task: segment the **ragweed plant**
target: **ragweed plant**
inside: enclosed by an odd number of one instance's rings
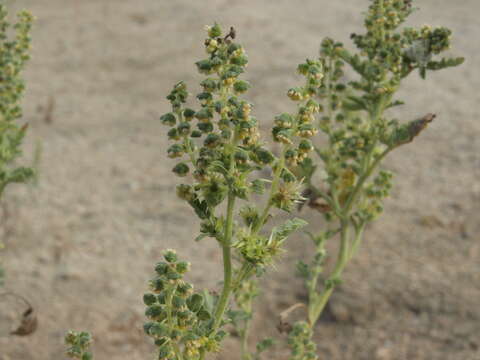
[[[207,290],[197,291],[184,277],[191,265],[179,259],[175,250],[167,250],[162,261],[155,266],[155,274],[143,299],[146,306],[144,330],[158,348],[157,358],[171,360],[200,360],[221,348],[221,342],[232,328],[242,341],[242,360],[257,360],[274,341],[266,339],[258,343],[255,351],[250,350],[248,341],[249,325],[253,315],[253,303],[259,292],[256,278],[262,275],[281,253],[284,241],[294,232],[306,224],[302,219],[293,219],[273,228],[268,223],[275,208],[289,212],[304,203],[323,214],[329,225],[323,232],[310,236],[315,246],[315,254],[311,263],[299,263],[298,270],[305,280],[308,291],[307,318],[292,325],[281,326],[287,331],[292,360],[312,360],[317,358],[316,345],[312,340],[315,326],[346,266],[354,255],[362,239],[365,227],[381,213],[383,200],[390,193],[392,174],[378,168],[391,151],[411,142],[436,116],[430,114],[402,124],[388,113],[389,109],[404,103],[394,98],[403,80],[417,69],[423,79],[428,72],[462,64],[463,58],[437,60],[436,56],[449,48],[451,31],[445,28],[398,28],[412,12],[412,0],[372,0],[365,22],[367,33],[351,35],[359,53],[352,53],[341,44],[328,38],[322,41],[320,57],[300,64],[297,71],[305,77],[305,83],[288,91],[287,96],[298,105],[294,113],[283,113],[274,118],[272,130],[273,140],[281,145],[281,151],[276,156],[261,138],[257,120],[252,114],[252,104],[242,97],[251,85],[240,78],[249,62],[244,49],[237,41],[234,29],[225,34],[218,24],[207,27],[207,37],[204,43],[207,57],[195,63],[198,70],[205,77],[200,83],[201,91],[196,95],[197,105],[192,105],[185,82],[176,83],[167,98],[172,110],[159,118],[168,129],[167,136],[172,142],[167,151],[168,157],[177,161],[171,171],[186,182],[177,186],[177,196],[191,206],[201,223],[196,242],[209,237],[218,243],[223,255],[223,285],[218,295]],[[68,333],[66,340],[69,345],[69,356],[90,360],[88,333]],[[322,274],[326,254],[325,243],[337,235],[341,240],[336,264],[329,275]],[[346,64],[357,74],[357,79],[347,82],[343,74]],[[324,135],[324,143],[316,141],[316,134]],[[268,179],[259,177],[259,171],[270,174]],[[259,198],[263,194],[266,198],[262,205]],[[298,304],[283,313],[290,313]]]
[[[277,157],[268,149],[259,132],[257,119],[252,115],[252,104],[241,97],[251,85],[240,78],[248,63],[247,55],[242,45],[235,41],[236,34],[232,27],[225,35],[219,25],[207,26],[207,37],[204,43],[207,57],[197,62],[196,67],[205,78],[200,82],[201,91],[195,96],[199,103],[195,109],[186,105],[189,94],[185,82],[176,83],[167,98],[173,109],[160,117],[160,121],[169,128],[167,135],[172,142],[167,151],[168,158],[177,160],[171,171],[180,178],[190,180],[177,186],[177,196],[190,205],[201,222],[197,241],[207,238],[214,239],[223,252],[223,287],[218,296],[205,292],[194,292],[193,286],[182,279],[189,266],[187,262],[178,261],[175,251],[166,251],[163,262],[156,265],[157,277],[150,282],[150,292],[145,294],[144,301],[147,306],[146,315],[149,319],[144,328],[146,333],[153,338],[158,347],[158,359],[182,360],[204,359],[207,353],[218,351],[222,338],[227,334],[225,324],[237,325],[240,318],[247,321],[251,316],[251,302],[255,296],[254,276],[261,276],[282,252],[282,245],[290,234],[306,224],[302,219],[291,219],[273,228],[267,224],[275,208],[288,212],[295,208],[301,199],[302,184],[286,166],[290,152],[295,151],[304,138],[312,135],[301,128],[302,124],[293,119],[288,129],[273,132],[275,140],[281,143],[281,152]],[[256,352],[247,354],[246,341],[248,330],[244,328],[245,357],[259,358],[261,352],[272,344],[268,338],[258,344]],[[258,176],[261,170],[269,171],[271,178],[265,179]],[[234,295],[238,308],[232,308],[231,299]],[[263,202],[257,197],[262,195],[267,199]]]
[[[25,87],[22,72],[28,60],[31,40],[30,35],[33,19],[30,13],[23,11],[18,14],[18,21],[12,26],[7,20],[8,13],[4,4],[0,4],[0,200],[7,185],[13,183],[24,183],[34,176],[33,169],[16,165],[16,160],[22,153],[21,145],[27,129],[27,125],[22,125],[17,122],[22,117],[21,101]],[[3,271],[0,267],[0,284],[2,283]],[[9,32],[13,29],[14,33],[13,38]],[[0,241],[0,248],[3,246]]]
[[[436,58],[450,47],[451,32],[448,28],[424,26],[420,28],[400,27],[414,9],[411,0],[372,0],[365,19],[366,33],[350,35],[359,51],[351,52],[340,43],[328,38],[322,40],[320,58],[298,65],[298,72],[306,77],[306,85],[289,91],[288,96],[298,104],[297,121],[312,114],[306,112],[307,104],[314,99],[318,101],[319,115],[312,121],[324,140],[307,146],[313,146],[316,157],[302,159],[302,155],[293,158],[294,172],[300,177],[305,179],[306,187],[304,195],[309,198],[308,205],[322,214],[329,224],[327,229],[318,234],[310,236],[316,249],[315,255],[311,263],[299,262],[298,272],[305,280],[308,291],[308,315],[306,320],[296,324],[289,337],[289,342],[292,348],[291,360],[316,359],[315,347],[311,340],[314,326],[325,307],[334,289],[341,281],[341,276],[346,266],[355,254],[362,240],[365,227],[379,216],[383,209],[383,201],[388,196],[392,186],[392,173],[378,168],[389,153],[414,140],[436,116],[430,113],[412,121],[400,122],[387,111],[404,103],[394,97],[405,79],[416,70],[424,80],[429,72],[463,64],[464,58]],[[323,267],[326,256],[325,243],[339,234],[340,244],[337,260],[330,274],[323,274]],[[345,80],[344,69],[347,65],[358,76],[352,81]],[[318,86],[318,76],[322,80]]]
[[[306,224],[301,219],[289,220],[267,233],[265,228],[274,207],[289,212],[300,199],[301,183],[287,168],[289,153],[296,150],[304,137],[311,135],[302,132],[300,123],[294,119],[287,130],[274,131],[275,140],[282,144],[281,155],[275,156],[261,139],[256,118],[252,116],[252,104],[241,97],[251,85],[240,78],[248,62],[244,48],[235,41],[235,32],[232,27],[227,34],[223,34],[219,24],[207,28],[208,37],[205,41],[205,47],[208,57],[196,63],[198,71],[207,77],[200,83],[202,90],[196,97],[201,106],[194,110],[186,106],[187,94],[186,83],[177,83],[167,98],[172,103],[172,111],[162,116],[161,121],[170,128],[167,136],[175,143],[168,148],[168,157],[180,159],[172,170],[179,178],[192,174],[193,182],[177,186],[177,195],[191,206],[201,221],[199,240],[205,237],[214,238],[222,249],[224,270],[223,288],[215,303],[205,328],[206,344],[199,344],[198,358],[203,358],[204,354],[217,348],[218,344],[209,345],[208,341],[218,342],[222,327],[229,322],[237,322],[239,313],[251,318],[250,303],[255,295],[254,282],[249,282],[254,275],[260,275],[282,251],[282,244],[291,233]],[[171,359],[183,358],[194,359],[198,355],[181,353],[181,349],[172,353]],[[267,199],[262,207],[255,206],[260,201],[252,199],[253,194],[260,195],[268,193]],[[228,312],[231,295],[234,294],[240,309]],[[267,180],[258,177],[258,171],[269,169],[273,177]],[[238,262],[232,262],[232,253],[237,254]],[[246,342],[247,327],[241,331]],[[237,204],[241,200],[244,204],[237,209]],[[226,201],[226,208],[218,208]],[[265,343],[258,350],[263,350]]]

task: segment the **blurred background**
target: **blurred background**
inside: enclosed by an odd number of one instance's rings
[[[188,0],[6,0],[12,16],[20,8],[29,9],[37,18],[33,33],[33,56],[26,72],[27,91],[24,103],[24,119],[30,126],[24,161],[33,161],[35,150],[40,151],[40,175],[37,184],[9,188],[1,204],[0,231],[6,248],[0,255],[7,271],[6,288],[29,298],[39,315],[39,329],[28,338],[0,336],[0,360],[43,360],[64,358],[63,334],[69,329],[93,331],[96,359],[152,359],[152,345],[142,332],[144,306],[140,300],[163,248],[174,248],[193,264],[190,279],[197,288],[216,288],[222,277],[220,252],[213,240],[194,243],[199,223],[190,208],[175,197],[174,186],[179,182],[170,172],[173,162],[166,159],[167,140],[158,116],[170,108],[165,97],[174,83],[184,79],[196,94],[199,78],[193,63],[203,57],[204,25],[215,22],[236,27],[239,41],[244,45],[251,60],[245,77],[253,86],[247,95],[266,135],[275,114],[293,109],[285,91],[300,81],[295,72],[298,63],[317,55],[321,39],[328,35],[351,46],[349,34],[361,31],[363,14],[369,4],[367,0],[240,1],[224,0],[196,1]],[[479,1],[418,0],[421,11],[413,15],[408,24],[444,25],[454,30],[453,54],[468,58],[463,66],[430,75],[426,82],[413,75],[400,93],[408,105],[397,113],[406,121],[432,111],[439,117],[413,144],[390,156],[386,167],[396,173],[394,195],[386,201],[385,214],[367,230],[365,241],[356,259],[352,262],[317,331],[320,358],[335,360],[480,360],[480,244],[478,240],[480,203],[480,124],[478,120],[480,32]],[[265,336],[282,337],[275,329],[279,312],[306,297],[301,280],[294,276],[294,262],[312,252],[308,240],[300,234],[290,239],[287,253],[270,272],[258,301],[252,341]],[[237,359],[237,341],[231,337],[217,359]],[[316,214],[304,212],[313,232],[323,227]],[[280,346],[270,355],[272,359],[286,359],[286,354]]]

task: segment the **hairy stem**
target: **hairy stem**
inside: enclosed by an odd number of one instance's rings
[[[215,311],[214,318],[213,332],[214,334],[220,325],[229,300],[230,295],[232,291],[232,266],[231,247],[231,243],[233,232],[233,220],[235,200],[235,196],[230,189],[228,196],[227,211],[225,234],[222,245],[224,270],[224,280],[223,289]]]
[[[349,260],[350,249],[349,242],[349,232],[350,224],[348,220],[342,220],[341,225],[341,240],[339,254],[333,271],[329,278],[330,281],[336,281],[340,276]],[[334,289],[335,284],[331,283],[324,288],[321,294],[317,297],[309,304],[308,317],[310,327],[313,327],[323,311]]]

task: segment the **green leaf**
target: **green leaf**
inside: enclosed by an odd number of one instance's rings
[[[253,181],[252,180],[251,186],[252,184],[252,189],[251,187],[252,192],[253,192],[260,195],[264,194],[265,190],[265,183],[270,181],[263,179],[257,179]]]
[[[267,350],[273,346],[274,346],[276,341],[274,339],[270,338],[266,338],[257,343],[256,350],[257,348],[257,354],[259,354]]]
[[[368,107],[366,101],[360,97],[354,96],[347,96],[345,100],[343,102],[343,108],[346,110],[351,111],[368,110]]]
[[[218,295],[214,295],[207,290],[204,290],[202,293],[204,300],[204,306],[205,310],[209,312],[209,313],[213,313],[215,309],[216,304],[218,301]]]
[[[308,224],[307,222],[303,220],[298,218],[293,218],[295,219],[287,220],[283,225],[273,228],[271,238],[274,242],[281,242],[285,240],[290,234],[304,226]]]

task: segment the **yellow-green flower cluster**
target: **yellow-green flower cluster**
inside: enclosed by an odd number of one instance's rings
[[[317,360],[316,350],[317,346],[312,340],[313,330],[306,322],[300,321],[293,325],[293,329],[290,332],[288,336],[288,343],[291,349],[291,354],[288,360]]]
[[[176,360],[179,352],[183,353],[186,358],[191,359],[197,358],[202,351],[208,352],[217,350],[219,342],[226,333],[219,332],[214,337],[210,337],[212,315],[203,294],[195,293],[191,284],[182,279],[189,268],[189,263],[179,260],[174,250],[167,250],[164,254],[165,261],[160,262],[155,266],[156,277],[150,281],[150,292],[145,294],[143,298],[144,302],[147,307],[145,313],[149,320],[144,326],[145,333],[153,338],[158,349],[158,358]]]

